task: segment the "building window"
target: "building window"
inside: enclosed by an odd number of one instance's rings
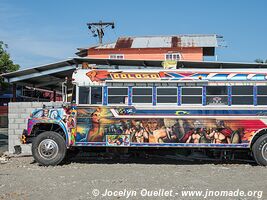
[[[253,105],[253,86],[232,86],[232,105]]]
[[[165,60],[180,60],[181,58],[181,54],[179,53],[167,53],[169,54],[165,54]]]
[[[267,86],[257,86],[257,105],[267,105]]]
[[[228,105],[228,91],[227,86],[207,86],[206,89],[206,99],[207,105]]]
[[[152,103],[152,88],[133,88],[132,99],[132,103]]]
[[[157,103],[177,103],[177,88],[157,88]]]
[[[198,87],[199,88],[187,87],[183,87],[182,90],[182,99],[181,103],[184,104],[202,104],[202,88]]]
[[[128,98],[128,88],[108,88],[108,104],[128,104],[127,100]]]
[[[110,54],[109,57],[109,59],[124,59],[124,54]]]

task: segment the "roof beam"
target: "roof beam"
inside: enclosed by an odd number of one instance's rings
[[[57,68],[44,71],[40,72],[31,73],[26,75],[10,78],[7,78],[8,82],[11,83],[17,82],[33,78],[35,78],[49,75],[63,71],[71,70],[72,68],[74,71],[75,67],[76,66],[66,66],[58,68]]]

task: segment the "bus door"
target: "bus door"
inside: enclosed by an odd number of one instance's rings
[[[101,142],[105,140],[103,140],[104,134],[104,129],[103,125],[99,124],[103,122],[103,118],[105,118],[106,114],[102,107],[103,97],[103,88],[99,86],[95,86],[87,87],[83,86],[85,87],[79,87],[77,112],[77,130],[75,138],[75,142],[80,142],[84,143],[91,142]]]

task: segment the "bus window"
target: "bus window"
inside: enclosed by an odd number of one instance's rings
[[[206,99],[207,105],[228,105],[228,93],[227,86],[207,86],[206,89]]]
[[[202,88],[198,87],[199,88],[187,87],[183,87],[182,90],[182,102],[180,103],[185,104],[202,104]]]
[[[132,102],[135,103],[152,103],[152,88],[133,88]]]
[[[108,104],[126,104],[126,99],[128,96],[128,88],[124,87],[125,88],[108,88]]]
[[[232,105],[253,105],[253,86],[232,86]]]
[[[89,104],[89,97],[90,91],[90,87],[79,87],[79,104]]]
[[[157,103],[177,103],[177,88],[157,88]]]
[[[267,105],[267,86],[258,86],[257,89],[257,105]]]
[[[89,103],[94,104],[102,104],[102,87],[91,87],[91,102]]]

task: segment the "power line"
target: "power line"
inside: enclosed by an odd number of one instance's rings
[[[87,23],[87,25],[89,29],[89,31],[90,29],[93,35],[93,37],[98,37],[99,41],[100,46],[101,45],[103,41],[104,33],[104,29],[108,27],[109,26],[111,26],[112,29],[116,28],[115,27],[114,22],[103,22],[100,20],[99,22],[95,23]]]

